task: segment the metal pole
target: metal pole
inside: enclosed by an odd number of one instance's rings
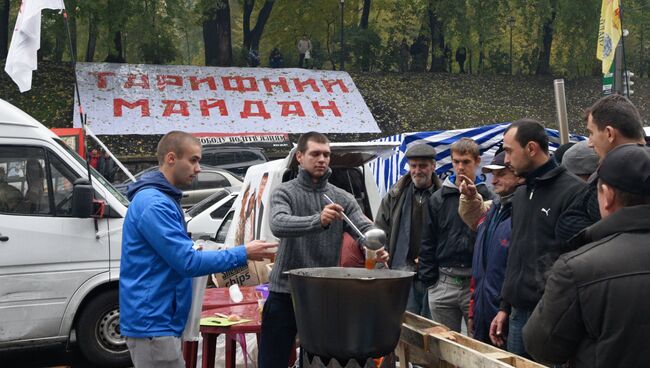
[[[619,42],[616,48],[615,52],[614,63],[615,67],[614,78],[614,89],[615,93],[619,94],[624,95],[623,79],[624,77],[623,72],[624,74],[623,61],[623,47],[622,42]]]
[[[341,40],[341,53],[340,66],[340,70],[345,70],[345,53],[344,32],[344,0],[340,0],[341,8],[341,28],[340,32]]]
[[[568,123],[566,103],[564,83],[564,79],[554,79],[554,85],[555,99],[557,114],[560,136],[560,143],[564,144],[569,142],[569,138]]]

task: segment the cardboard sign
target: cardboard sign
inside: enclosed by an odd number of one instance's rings
[[[234,217],[225,242],[226,248],[247,243],[255,239],[273,242],[279,241],[271,233],[268,220],[271,189],[276,181],[281,179],[276,172],[257,166],[253,166],[248,171],[239,194],[234,203]],[[250,286],[268,282],[269,270],[267,266],[273,261],[269,259],[261,262],[249,261],[247,267],[242,267],[226,272],[215,274],[217,286],[226,287],[236,283],[243,286]]]
[[[88,117],[88,124],[96,134],[163,134],[173,130],[180,130],[192,133],[300,133],[310,131],[345,133],[360,132],[381,132],[378,126],[349,74],[341,71],[319,71],[303,69],[232,68],[130,64],[92,63],[76,63],[76,71],[82,103]],[[75,114],[74,127],[81,127],[79,117]]]

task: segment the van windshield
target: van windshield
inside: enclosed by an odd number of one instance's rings
[[[109,182],[90,165],[90,171],[92,175],[92,180],[96,180],[101,183],[104,187],[108,189],[111,194],[121,202],[124,206],[128,207],[130,202],[123,194],[113,187],[113,185]],[[81,164],[86,168],[86,162],[83,158],[79,156],[77,152],[73,150],[59,138],[54,140],[61,146],[69,153]]]

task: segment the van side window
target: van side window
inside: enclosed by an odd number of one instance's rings
[[[47,214],[49,210],[49,200],[47,192],[47,179],[45,171],[45,153],[43,149],[34,147],[8,146],[0,146],[0,165],[4,170],[0,174],[0,212],[9,213],[34,214]]]
[[[51,192],[54,198],[54,207],[56,216],[71,216],[72,212],[72,198],[73,182],[77,177],[67,166],[66,167],[57,155],[50,154],[50,168],[52,180],[52,190]]]
[[[27,215],[71,216],[72,184],[76,177],[69,168],[64,165],[56,155],[51,154],[47,155],[44,149],[35,147],[13,146],[0,146],[0,212]]]

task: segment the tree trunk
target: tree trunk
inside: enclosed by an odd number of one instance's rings
[[[258,15],[257,21],[254,28],[250,30],[250,18],[254,5],[255,0],[245,0],[244,5],[244,20],[243,24],[244,30],[244,47],[248,50],[259,50],[259,45],[265,25],[269,18],[274,4],[274,0],[266,0]]]
[[[86,53],[85,62],[94,62],[94,56],[97,42],[98,32],[98,21],[96,15],[92,14],[89,18],[88,31],[88,39]]]
[[[231,35],[230,12],[229,2],[227,0],[223,2],[224,6],[217,11],[217,26],[218,48],[218,66],[232,66],[232,48]]]
[[[108,19],[108,35],[112,42],[109,42],[109,50],[108,55],[105,61],[108,62],[121,63],[125,63],[124,52],[122,40],[122,28],[124,25],[119,14],[121,14],[126,6],[126,1],[122,0],[108,0],[107,8],[108,10],[108,14],[115,14],[119,16],[110,16]]]
[[[217,66],[218,60],[218,50],[217,43],[218,45],[217,35],[215,31],[217,27],[216,14],[209,15],[205,14],[206,19],[203,23],[203,34],[204,48],[205,66]]]
[[[444,35],[442,29],[442,22],[439,21],[433,10],[431,1],[429,3],[428,14],[431,39],[431,53],[432,61],[430,71],[433,72],[445,72],[445,65],[444,46],[445,48]]]
[[[553,24],[556,17],[557,11],[557,1],[553,1],[551,5],[552,9],[551,17],[544,23],[543,27],[543,31],[542,48],[538,56],[538,59],[536,73],[538,75],[546,75],[550,74],[550,63],[551,49],[553,38]]]
[[[113,33],[112,46],[108,55],[105,61],[107,62],[120,63],[124,63],[126,62],[124,58],[122,39],[122,31],[117,31]]]
[[[363,5],[362,14],[359,25],[361,29],[368,29],[369,19],[370,10],[371,6],[371,0],[363,0]]]
[[[370,67],[370,46],[366,39],[361,46],[361,69],[365,72],[369,71]],[[361,29],[366,30],[368,29],[369,17],[371,5],[371,0],[364,0],[363,5],[362,14],[359,25]]]
[[[206,20],[203,24],[203,34],[205,54],[205,64],[208,66],[232,66],[232,49],[231,36],[230,13],[229,1],[218,2],[217,7],[206,12],[205,16]]]
[[[5,59],[7,55],[8,51],[9,41],[9,20],[10,4],[10,0],[1,0],[0,9],[0,59]]]
[[[66,8],[71,10],[67,11],[68,17],[68,23],[70,31],[70,36],[72,47],[71,54],[72,52],[71,59],[73,54],[76,57],[78,55],[77,51],[77,20],[75,10],[73,10],[77,8],[77,1],[69,1],[65,2]],[[65,38],[68,43],[67,35],[67,31],[66,30]]]

